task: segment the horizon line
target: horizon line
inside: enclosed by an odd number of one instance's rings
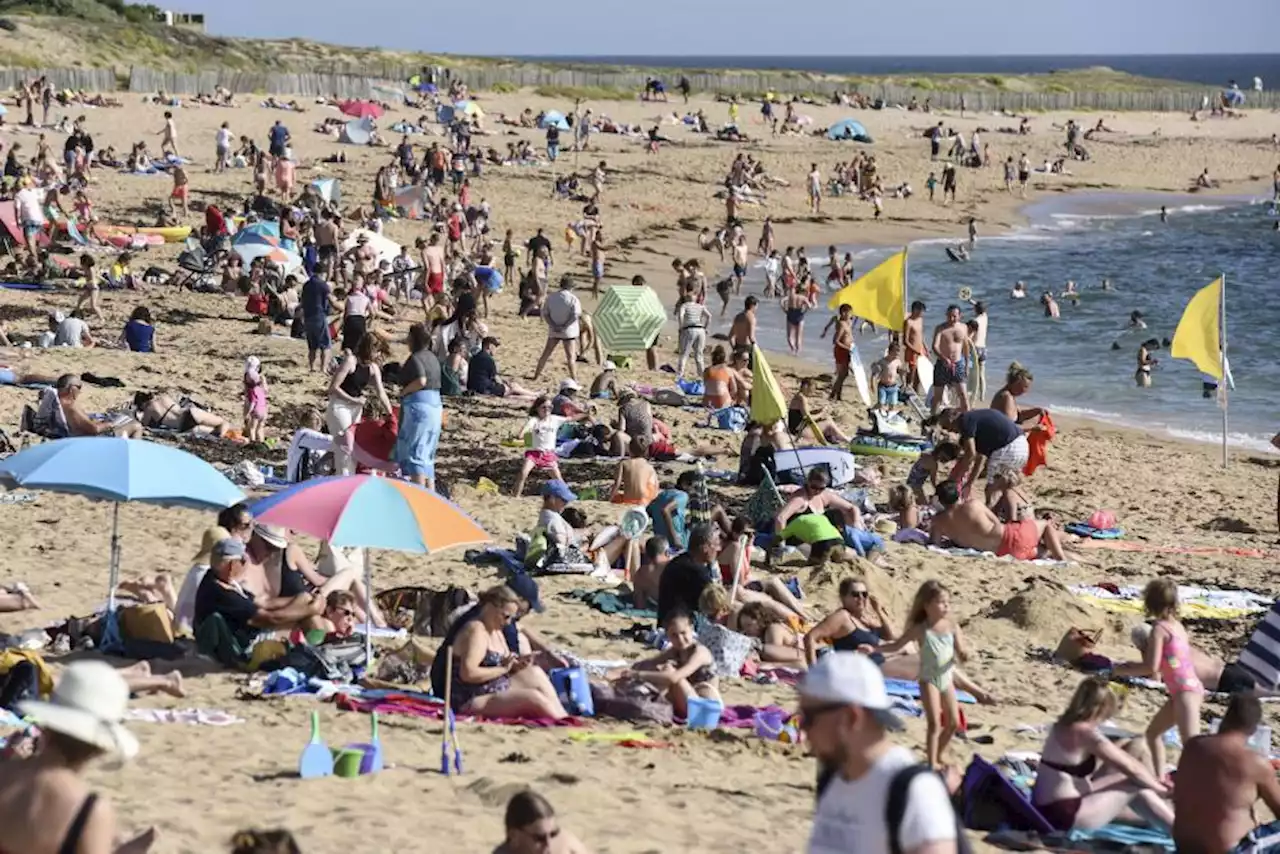
[[[619,54],[565,53],[547,54],[480,53],[452,54],[496,58],[508,57],[519,59],[563,59],[580,58],[601,59],[610,58],[615,60],[667,58],[730,59],[740,58],[761,59],[964,59],[972,58],[989,59],[995,58],[1016,59],[1061,58],[1083,59],[1094,58],[1174,57],[1250,56],[1255,57],[1275,57],[1280,61],[1280,53],[1229,52],[1189,53],[1181,52],[1165,53],[1147,52],[1099,54],[1047,53],[935,54],[862,54],[854,55],[832,54],[726,53]]]

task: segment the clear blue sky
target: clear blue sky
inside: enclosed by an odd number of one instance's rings
[[[633,0],[487,0],[441,3],[425,0],[168,0],[176,11],[205,12],[213,34],[264,37],[301,37],[337,43],[464,54],[525,55],[910,55],[1002,55],[1015,54],[1100,55],[1182,53],[1273,53],[1280,26],[1280,0],[1233,0],[1227,4],[1195,0],[970,0],[958,3],[947,0]]]

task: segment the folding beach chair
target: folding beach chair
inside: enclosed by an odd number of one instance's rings
[[[1258,623],[1239,657],[1239,662],[1256,680],[1258,688],[1275,692],[1280,686],[1280,601],[1277,601]]]

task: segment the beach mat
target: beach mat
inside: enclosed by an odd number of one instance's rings
[[[579,600],[595,610],[608,614],[616,615],[635,620],[648,621],[657,621],[657,612],[653,609],[643,609],[633,607],[614,590],[594,590],[576,589],[562,595]]]
[[[443,701],[427,698],[423,695],[398,692],[379,692],[381,696],[363,699],[345,693],[336,695],[335,701],[339,709],[351,712],[406,715],[433,720],[443,720],[445,713]],[[456,721],[546,728],[559,726],[578,727],[586,725],[582,719],[571,717],[558,721],[547,718],[481,718],[470,716],[457,716]]]
[[[1102,540],[1113,540],[1122,538],[1125,533],[1124,529],[1119,527],[1099,529],[1082,522],[1075,522],[1064,525],[1064,532],[1086,538]]]
[[[1271,597],[1245,590],[1223,590],[1179,585],[1178,595],[1182,616],[1215,619],[1232,619],[1253,614],[1260,614],[1272,606]],[[1072,585],[1068,587],[1074,595],[1094,605],[1113,612],[1139,614],[1143,613],[1142,589],[1134,586],[1116,587],[1112,585],[1103,586]]]
[[[885,680],[886,692],[891,696],[920,700],[920,688],[917,681],[887,678]],[[962,703],[977,704],[976,698],[970,693],[956,689],[957,700]]]
[[[998,556],[991,552],[986,552],[969,548],[953,547],[945,548],[929,544],[928,549],[936,553],[956,558],[985,558],[1007,562],[1014,562],[1022,564],[1041,566],[1065,566],[1071,563],[1042,558],[1024,561],[1017,560],[1011,556]]]

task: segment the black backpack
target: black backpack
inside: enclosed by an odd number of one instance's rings
[[[891,854],[903,854],[899,836],[902,822],[906,812],[909,788],[913,780],[922,773],[934,773],[928,764],[915,764],[902,769],[895,774],[890,783],[886,811],[886,821]],[[960,818],[960,810],[955,810],[956,832],[956,846],[957,854],[972,854],[972,849],[964,833],[964,828]],[[817,786],[817,799],[819,800],[835,774],[835,768],[820,763],[818,771]]]

